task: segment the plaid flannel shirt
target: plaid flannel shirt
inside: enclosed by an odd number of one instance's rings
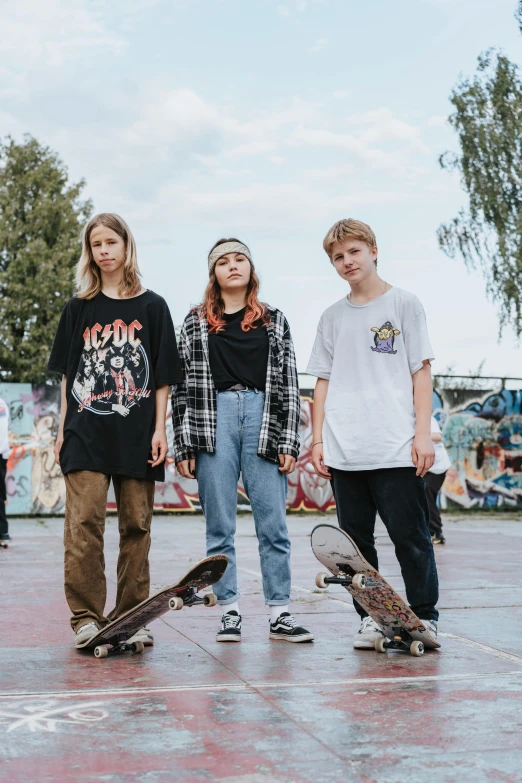
[[[174,457],[176,464],[183,460],[194,458],[199,451],[214,452],[216,433],[216,391],[210,369],[208,349],[208,325],[205,318],[201,318],[199,309],[195,309],[186,317],[180,335],[179,352],[184,373],[184,381],[173,387],[172,402],[174,437]],[[271,322],[266,328],[269,336],[269,350],[264,409],[257,455],[278,464],[278,454],[288,454],[297,458],[299,453],[300,396],[295,356],[289,325],[282,312],[269,306]]]

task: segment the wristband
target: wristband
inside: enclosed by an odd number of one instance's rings
[[[323,442],[324,441],[320,441],[313,443],[311,448],[312,448],[316,445],[322,444]]]

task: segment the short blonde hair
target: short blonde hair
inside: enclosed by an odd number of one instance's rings
[[[138,294],[142,287],[140,279],[141,274],[138,266],[136,244],[130,229],[124,220],[118,215],[114,213],[99,213],[92,218],[85,227],[82,236],[82,253],[76,268],[76,296],[81,299],[93,299],[102,289],[101,275],[99,269],[94,260],[90,243],[90,237],[94,228],[98,226],[104,226],[112,230],[125,242],[125,255],[122,280],[118,291],[120,298],[129,298]]]
[[[332,254],[332,249],[335,242],[342,243],[349,239],[364,242],[372,250],[377,247],[377,241],[374,233],[370,226],[359,220],[348,218],[350,219],[343,219],[335,223],[330,229],[324,239],[323,244],[324,249],[331,260]]]

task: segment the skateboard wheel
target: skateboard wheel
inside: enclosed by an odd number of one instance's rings
[[[208,593],[210,594],[206,594],[203,598],[203,602],[206,607],[212,607],[216,605],[217,603],[217,596],[212,593]]]
[[[174,597],[169,600],[169,606],[172,611],[183,609],[182,608],[184,604],[183,600],[179,597]]]
[[[375,650],[380,653],[385,653],[386,651],[386,641],[387,641],[384,637],[380,637],[375,640]]]
[[[94,650],[94,656],[97,658],[104,658],[108,656],[108,648],[105,646],[97,646]]]
[[[352,579],[352,586],[356,589],[361,590],[365,588],[366,584],[366,577],[362,574],[355,574]]]
[[[326,581],[327,577],[328,579],[328,574],[323,572],[316,574],[315,582],[317,587],[323,589],[327,588],[328,584]]]
[[[412,656],[419,657],[424,654],[424,644],[420,641],[413,641],[410,646],[410,653]]]
[[[144,650],[144,643],[140,641],[136,641],[138,642],[133,643],[133,653],[138,654],[143,652]]]

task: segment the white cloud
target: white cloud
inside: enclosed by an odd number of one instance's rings
[[[394,140],[414,142],[418,142],[420,135],[420,128],[398,119],[394,117],[392,112],[387,108],[380,108],[364,113],[352,115],[346,119],[346,124],[351,127],[360,127],[364,128],[361,137],[365,142],[378,142]]]
[[[44,66],[58,66],[80,51],[88,51],[110,50],[119,53],[124,47],[124,41],[121,37],[108,29],[104,23],[102,13],[95,10],[92,3],[82,0],[17,0],[17,3],[9,3],[9,12],[4,11],[2,15],[2,33],[0,39],[0,52],[12,59],[12,64],[25,68],[38,64]]]
[[[447,116],[433,116],[428,119],[427,124],[428,127],[443,127],[447,125],[448,120]]]
[[[349,115],[344,121],[345,127],[349,128],[351,132],[342,132],[325,127],[313,127],[303,124],[297,125],[287,140],[288,146],[299,147],[309,147],[327,150],[342,150],[350,156],[349,164],[357,160],[367,162],[375,169],[388,172],[395,172],[403,177],[420,171],[416,157],[419,153],[424,154],[429,151],[421,138],[421,128],[410,124],[393,116],[392,112],[385,107],[369,112]]]
[[[302,230],[303,225],[319,219],[327,223],[332,214],[342,214],[348,209],[370,205],[376,205],[406,203],[413,198],[412,194],[393,191],[355,188],[353,179],[345,188],[341,188],[333,195],[323,188],[306,187],[299,182],[270,184],[254,180],[246,185],[230,189],[209,190],[207,183],[199,188],[195,185],[166,184],[150,207],[150,214],[167,221],[175,208],[179,219],[191,220],[203,225],[218,228],[225,225],[234,225],[239,229],[261,234],[275,234],[292,230]]]

